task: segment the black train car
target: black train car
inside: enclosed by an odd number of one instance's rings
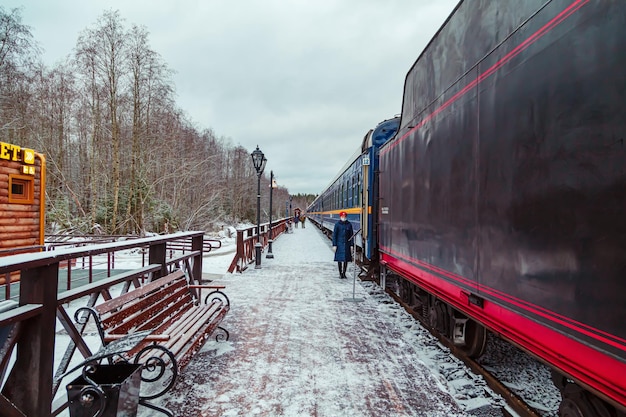
[[[552,366],[564,392],[561,415],[602,415],[594,407],[589,391],[623,412],[626,408],[626,78],[626,2],[622,0],[462,0],[410,70],[406,78],[400,128],[396,137],[380,150],[380,258],[387,269],[402,277],[399,292],[437,327],[473,354],[480,354],[485,336],[482,326],[511,341]]]

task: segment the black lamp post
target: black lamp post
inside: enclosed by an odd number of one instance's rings
[[[255,269],[261,269],[261,251],[262,245],[260,241],[261,238],[260,233],[260,200],[261,196],[260,185],[260,179],[265,167],[267,160],[262,152],[257,145],[256,149],[251,153],[253,164],[258,176],[257,197],[257,241],[255,245]]]
[[[292,204],[293,196],[290,195],[289,198],[289,233],[292,233],[293,231],[292,226],[293,228],[292,220],[293,222],[292,209]]]
[[[269,233],[268,248],[268,252],[265,258],[271,259],[275,258],[272,252],[273,235],[272,226],[272,199],[273,189],[278,187],[274,178],[273,171],[270,171],[270,200],[269,223]]]

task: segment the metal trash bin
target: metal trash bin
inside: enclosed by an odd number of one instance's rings
[[[118,363],[109,365],[103,364],[87,366],[81,375],[67,385],[67,392],[70,417],[136,417],[139,401],[142,366],[138,364],[124,363]]]

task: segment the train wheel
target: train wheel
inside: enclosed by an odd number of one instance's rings
[[[612,415],[605,406],[603,402],[595,397],[591,396],[584,390],[578,386],[570,383],[565,388],[562,393],[562,401],[559,407],[559,417],[609,417]]]
[[[444,336],[449,338],[450,334],[449,329],[450,317],[448,313],[446,304],[438,300],[434,300],[430,305],[428,316],[428,321],[431,327],[435,329]]]
[[[468,356],[472,358],[478,358],[483,354],[486,348],[487,340],[487,329],[473,320],[463,317],[455,317],[453,325],[454,325],[452,337],[453,343],[457,346]]]
[[[487,329],[473,320],[469,320],[466,324],[466,329],[465,346],[462,348],[466,355],[472,358],[478,358],[485,352],[487,341]]]
[[[559,372],[553,369],[551,369],[551,379],[554,385],[562,392],[568,384],[568,378],[563,375]]]

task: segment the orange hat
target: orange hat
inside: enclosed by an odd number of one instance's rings
[[[340,217],[347,217],[347,213],[345,211],[341,211],[339,214]]]

